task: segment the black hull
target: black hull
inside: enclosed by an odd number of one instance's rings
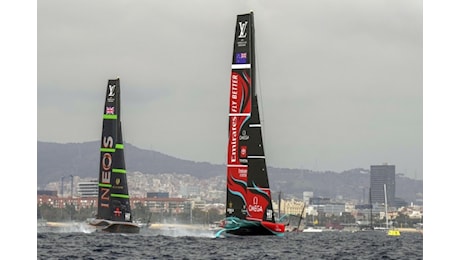
[[[238,218],[233,217],[229,217],[224,220],[221,224],[222,229],[217,232],[214,236],[218,237],[224,232],[228,234],[239,236],[263,236],[270,235],[283,236],[285,229],[284,224],[264,221],[260,222],[258,221],[254,221],[242,220]]]
[[[97,220],[89,224],[97,227],[98,232],[99,231],[111,233],[138,233],[140,232],[140,228],[138,225],[131,222],[110,221],[108,220]]]
[[[140,231],[140,227],[136,226],[131,223],[122,223],[118,224],[113,224],[102,229],[101,231],[112,233],[139,233]]]
[[[276,235],[271,231],[267,229],[262,226],[258,226],[260,227],[243,227],[236,230],[227,230],[226,233],[239,236],[259,236],[272,235]]]

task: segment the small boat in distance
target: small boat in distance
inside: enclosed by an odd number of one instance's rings
[[[302,230],[304,231],[301,232],[308,233],[315,233],[322,232],[323,230],[319,228],[313,227],[308,227]]]
[[[252,11],[251,13],[237,15],[234,43],[230,88],[228,144],[227,157],[227,184],[226,207],[226,216],[221,225],[221,229],[214,235],[218,237],[224,233],[243,236],[250,235],[284,235],[286,225],[275,222],[275,215],[273,209],[262,138],[261,124],[259,114],[258,102],[255,85],[254,15]]]
[[[139,233],[140,229],[139,225],[133,223],[133,218],[131,211],[124,155],[124,148],[121,128],[120,109],[120,81],[118,78],[113,80],[109,80],[107,85],[106,98],[104,109],[100,156],[99,185],[97,214],[96,218],[89,221],[89,224],[96,227],[98,231],[103,231],[113,233]]]
[[[386,223],[387,235],[390,236],[400,236],[400,231],[396,229],[393,227],[390,229],[389,230],[388,217],[387,195],[386,188],[386,184],[384,184],[384,188],[385,210],[385,215]]]

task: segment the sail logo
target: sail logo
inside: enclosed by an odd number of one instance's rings
[[[106,152],[102,155],[101,162],[101,169],[102,167],[100,178],[102,184],[110,184],[111,174],[112,165],[113,161],[111,153],[107,152]],[[110,189],[103,187],[105,188],[101,188],[100,199],[100,205],[107,208],[109,207],[109,203],[110,199],[109,194]],[[111,136],[107,136],[109,137],[104,136],[102,142],[103,149],[104,148],[113,148],[114,142],[113,137]]]
[[[227,212],[227,213],[231,215],[231,213],[232,215],[234,211],[233,206],[231,200],[228,205]]]
[[[253,200],[253,205],[249,205],[248,210],[251,212],[263,212],[262,206],[258,204],[258,197],[254,197]]]
[[[272,220],[273,212],[271,209],[268,209],[266,215],[267,220]]]
[[[110,97],[114,97],[115,95],[115,89],[116,85],[109,85],[109,92],[108,96]]]
[[[249,140],[249,136],[246,134],[246,130],[242,130],[242,135],[240,135],[239,140],[245,140],[243,141]]]
[[[248,21],[244,21],[246,22],[239,22],[240,33],[239,34],[238,38],[246,38],[247,34],[246,30],[247,28]]]
[[[120,212],[120,208],[116,207],[118,208],[115,208],[114,212],[114,216],[120,217],[122,212],[121,210]]]
[[[241,212],[244,216],[245,215],[249,214],[247,212],[246,205],[243,205],[243,209],[242,207]]]
[[[240,151],[240,156],[244,158],[248,157],[247,156],[247,146],[241,146]]]
[[[230,160],[233,164],[234,163],[236,162],[237,154],[237,135],[238,137],[237,130],[237,117],[235,116],[234,115],[231,119],[231,132],[230,136],[231,140],[230,144],[231,146],[231,155]]]
[[[233,113],[237,113],[238,111],[238,100],[239,96],[238,85],[238,75],[234,73],[231,78],[231,98],[230,111]]]
[[[115,101],[115,89],[116,85],[109,85],[108,88],[109,94],[108,92],[107,98],[107,102],[110,102],[111,103]]]
[[[120,178],[116,178],[115,183],[116,184],[112,186],[113,189],[117,189],[122,190],[124,188],[121,184],[120,186],[121,180]]]

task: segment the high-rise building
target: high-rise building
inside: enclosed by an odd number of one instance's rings
[[[315,194],[311,191],[304,191],[303,194],[303,201],[308,203],[313,196]]]
[[[381,165],[371,165],[370,174],[370,178],[371,196],[372,204],[377,203],[385,203],[384,183],[386,186],[387,200],[388,206],[393,206],[395,199],[395,165],[390,165],[385,164]]]
[[[98,189],[98,182],[96,181],[89,181],[87,182],[79,182],[77,187],[77,191],[80,197],[97,197],[98,195],[99,190]]]

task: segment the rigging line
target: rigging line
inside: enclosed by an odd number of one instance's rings
[[[259,110],[259,117],[261,126],[262,142],[265,145],[265,142],[264,142],[266,134],[265,125],[264,107],[263,102],[262,85],[261,81],[262,82],[259,71],[259,66],[257,65],[261,63],[259,61],[259,57],[257,54],[257,50],[256,41],[254,40],[255,34],[255,28],[253,28],[253,32],[254,48],[253,50],[255,59],[253,67],[255,67],[255,71],[254,72],[256,76],[255,79],[256,77],[257,84],[255,89],[254,87],[254,91],[256,91],[256,93],[260,94],[260,98],[258,98]],[[269,157],[267,151],[266,147],[265,146],[264,148],[264,153],[267,159]]]
[[[260,94],[260,98],[258,98],[258,102],[260,105],[259,109],[261,125],[264,120],[263,104],[263,100],[262,96],[263,96],[262,92],[262,88],[261,79],[259,71],[259,66],[254,66],[255,68],[255,72],[256,76],[255,78],[257,82],[256,88],[254,88],[254,91],[259,94]],[[254,52],[255,62],[256,64],[260,64],[259,62],[259,58],[256,52],[256,46],[254,46]]]

